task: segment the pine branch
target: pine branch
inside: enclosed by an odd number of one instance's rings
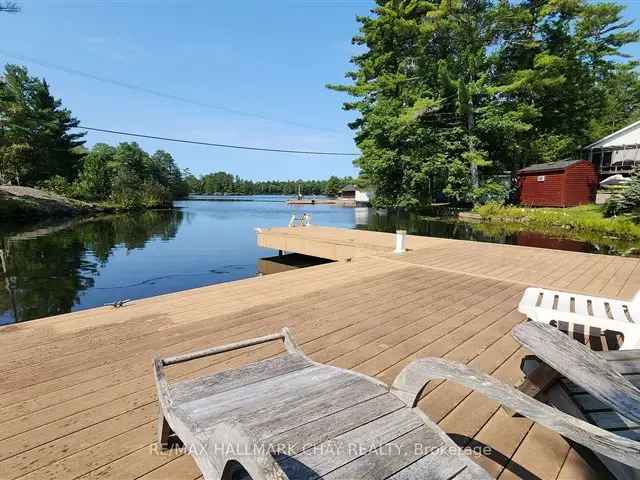
[[[19,6],[14,2],[10,1],[6,1],[4,2],[0,2],[0,12],[13,13],[17,13],[21,10]]]

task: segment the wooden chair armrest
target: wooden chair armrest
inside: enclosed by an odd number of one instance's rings
[[[163,358],[160,359],[162,366],[169,366],[205,357],[219,354],[235,350],[278,340],[283,340],[285,347],[289,353],[302,353],[295,340],[291,331],[286,327],[279,333],[273,334],[261,337],[241,341],[225,345],[202,350],[180,355]]]
[[[590,449],[635,468],[640,468],[640,443],[614,434],[569,415],[529,397],[511,386],[498,381],[486,373],[459,363],[437,358],[426,358],[416,360],[404,368],[396,378],[390,390],[408,406],[414,407],[429,381],[439,379],[449,380],[479,392],[526,417]]]

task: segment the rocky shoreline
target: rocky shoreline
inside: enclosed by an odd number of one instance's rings
[[[6,186],[0,186],[0,220],[29,221],[53,217],[68,217],[101,213],[107,213],[117,211],[112,207],[70,199],[52,192],[41,190],[35,188],[18,186]]]

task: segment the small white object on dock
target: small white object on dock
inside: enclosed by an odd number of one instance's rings
[[[394,253],[399,254],[403,254],[406,250],[405,245],[406,241],[406,237],[407,233],[406,230],[397,230],[396,233],[396,246],[394,252]]]

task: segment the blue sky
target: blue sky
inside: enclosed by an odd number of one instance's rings
[[[373,3],[369,0],[246,0],[242,1],[126,0],[18,0],[23,9],[18,15],[0,15],[0,61],[25,64],[33,74],[47,78],[53,90],[83,123],[88,126],[221,143],[310,150],[356,152],[352,133],[345,124],[354,117],[340,108],[345,95],[323,88],[326,83],[342,82],[351,56],[358,51],[350,44],[357,27],[355,16],[366,14]],[[137,139],[148,152],[161,148],[171,152],[180,166],[198,174],[222,169],[249,179],[325,178],[331,175],[356,175],[350,157],[291,155],[230,150]],[[56,65],[191,100],[201,105],[160,97],[58,70],[51,66]],[[88,145],[98,142],[116,143],[135,139],[109,134],[88,133]],[[627,17],[640,19],[640,1],[627,2]],[[626,50],[637,58],[640,51],[636,44]],[[227,110],[251,113],[258,117],[234,114]],[[22,56],[20,62],[6,54]]]
[[[87,126],[222,143],[328,151],[356,152],[352,131],[345,125],[354,115],[340,110],[345,95],[325,89],[326,82],[342,82],[355,48],[350,44],[357,27],[355,14],[366,14],[371,4],[368,0],[179,1],[133,0],[19,0],[22,10],[18,15],[0,15],[0,62],[24,63],[34,75],[46,77],[57,97]],[[325,178],[332,174],[355,175],[351,157],[313,156],[227,150],[142,139],[136,141],[149,152],[161,147],[172,153],[179,165],[199,174],[222,169],[249,179]],[[61,71],[26,60],[17,61],[6,53],[65,67],[208,104],[259,115],[272,120],[232,114],[226,111],[155,96]],[[88,133],[88,145],[98,142],[115,143],[134,139],[108,134]]]

